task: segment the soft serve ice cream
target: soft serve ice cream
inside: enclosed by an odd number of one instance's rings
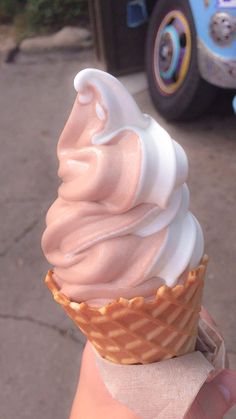
[[[70,116],[58,142],[59,176],[63,180],[58,192],[58,197],[49,210],[46,219],[47,226],[42,239],[43,250],[49,262],[54,266],[53,277],[62,292],[73,301],[84,301],[90,304],[100,305],[120,297],[129,298],[140,296],[150,298],[163,283],[172,288],[179,282],[183,282],[188,271],[198,266],[203,254],[204,244],[201,226],[189,210],[189,192],[186,183],[188,172],[188,164],[185,152],[152,117],[142,114],[134,100],[121,83],[111,75],[96,69],[85,69],[76,76],[74,84],[78,94]]]

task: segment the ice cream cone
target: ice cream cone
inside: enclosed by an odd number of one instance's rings
[[[197,336],[199,313],[201,306],[202,294],[204,283],[204,276],[208,260],[208,256],[204,256],[199,267],[189,272],[184,284],[179,284],[170,289],[164,285],[157,290],[155,298],[147,301],[142,297],[136,297],[129,300],[121,298],[110,303],[100,308],[91,307],[85,303],[77,303],[69,300],[65,295],[61,293],[53,279],[53,271],[48,271],[45,281],[55,300],[60,304],[101,356],[111,362],[121,364],[145,364],[175,357],[194,351]]]

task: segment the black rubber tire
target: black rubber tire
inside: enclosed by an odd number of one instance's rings
[[[146,66],[149,88],[152,100],[158,112],[168,120],[183,121],[194,119],[204,113],[211,104],[217,94],[218,88],[208,83],[200,77],[198,68],[197,51],[197,42],[194,22],[191,10],[187,0],[158,0],[153,10],[149,24],[147,37],[146,54]],[[159,28],[166,15],[173,10],[178,10],[182,12],[187,20],[190,28],[192,41],[192,48],[189,69],[183,82],[175,93],[168,95],[163,94],[155,77],[153,68],[154,52],[153,53],[156,36]]]
[[[223,89],[219,89],[216,97],[209,111],[210,114],[216,115],[220,117],[231,116],[229,115],[234,115],[233,104],[233,99],[236,95],[236,91],[232,89],[225,89],[221,88]]]

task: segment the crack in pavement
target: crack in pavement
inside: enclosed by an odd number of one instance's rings
[[[39,325],[40,326],[53,330],[60,334],[61,336],[65,336],[77,343],[83,344],[83,342],[73,334],[70,330],[71,329],[65,329],[58,327],[60,326],[53,325],[43,321],[32,318],[34,317],[28,316],[20,316],[8,314],[0,313],[0,319],[21,321],[24,322],[24,321]]]
[[[26,227],[25,227],[21,233],[13,239],[13,243],[12,241],[0,254],[0,257],[2,257],[6,256],[8,252],[11,248],[13,246],[22,240],[28,233],[32,231],[37,224],[41,221],[40,217],[37,217],[36,219],[32,221],[33,222]]]
[[[26,227],[19,235],[15,237],[14,242],[15,243],[17,243],[23,239],[28,233],[32,231],[35,226],[39,223],[40,219],[40,217],[37,217],[37,219],[33,220],[33,222]]]

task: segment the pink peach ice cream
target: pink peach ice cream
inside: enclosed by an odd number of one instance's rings
[[[53,277],[62,292],[73,301],[79,302],[84,301],[96,306],[120,297],[129,298],[140,295],[147,298],[152,297],[162,284],[172,287],[183,280],[185,273],[198,265],[203,255],[204,245],[202,230],[197,220],[189,211],[189,192],[186,183],[188,172],[188,164],[185,152],[152,117],[142,114],[132,97],[118,80],[106,73],[95,69],[87,69],[80,72],[75,79],[75,87],[78,93],[70,116],[58,142],[59,176],[63,180],[58,192],[58,197],[49,210],[46,219],[47,226],[42,239],[42,247],[47,260],[54,266]]]

